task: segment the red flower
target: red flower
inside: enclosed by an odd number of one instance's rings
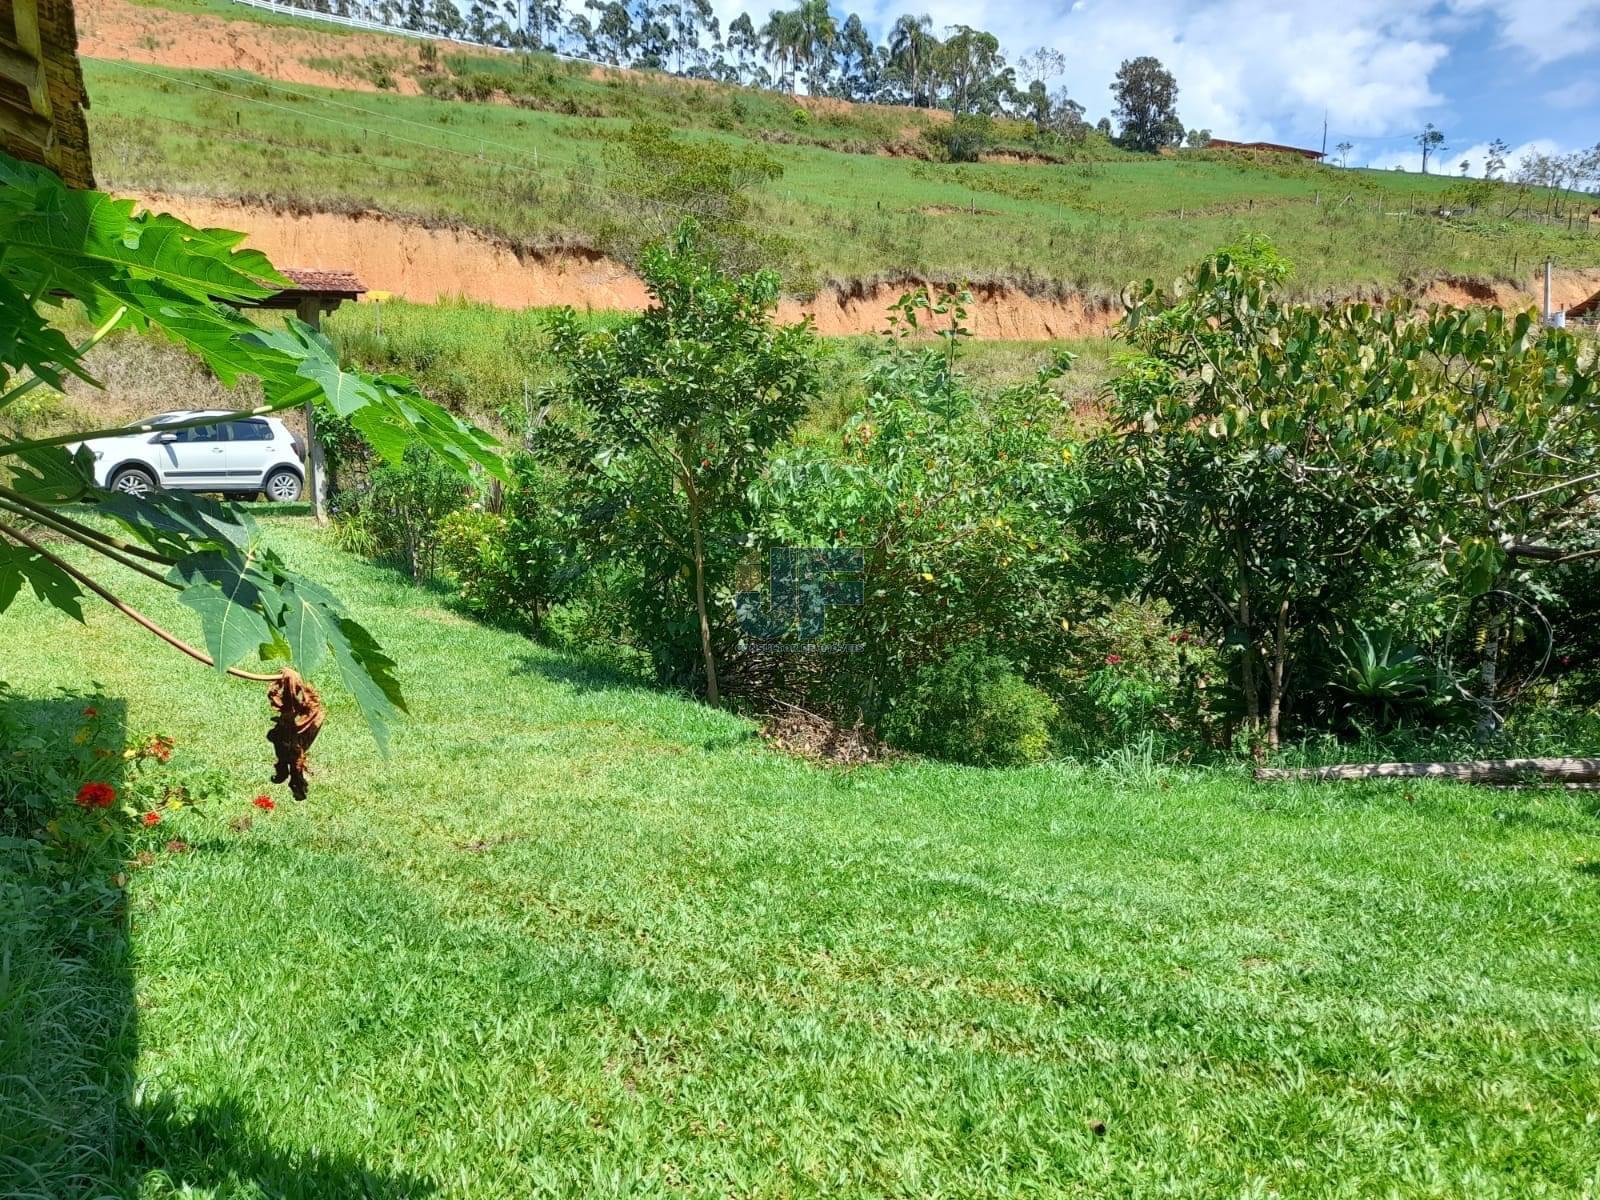
[[[96,708],[92,706],[87,706],[82,711],[82,716],[89,718],[97,717],[98,713]]]
[[[108,784],[96,780],[83,784],[77,793],[76,802],[83,808],[108,808],[114,803],[116,796],[115,790]]]
[[[148,811],[142,815],[142,823],[147,827],[153,826],[159,823],[162,818],[160,813],[156,811]]]
[[[276,808],[275,803],[270,796],[264,795],[259,795],[251,803],[256,807],[264,811],[272,811]]]
[[[1122,657],[1114,653],[1108,653],[1105,658],[1106,665],[1119,665],[1122,661]]]

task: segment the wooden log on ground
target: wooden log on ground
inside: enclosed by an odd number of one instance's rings
[[[1535,779],[1563,783],[1600,783],[1600,758],[1554,758],[1517,758],[1459,761],[1405,763],[1343,764],[1317,768],[1258,768],[1253,775],[1257,781],[1337,781],[1392,778],[1430,778],[1476,783],[1516,783]]]

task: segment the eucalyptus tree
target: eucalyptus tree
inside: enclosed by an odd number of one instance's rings
[[[748,11],[739,14],[728,26],[725,44],[729,53],[733,55],[736,81],[742,84],[746,82],[746,75],[761,52],[761,43]]]
[[[1421,151],[1421,171],[1424,175],[1428,174],[1429,159],[1437,155],[1441,155],[1446,151],[1445,134],[1429,121],[1414,139]]]
[[[874,98],[878,87],[878,64],[877,49],[858,14],[851,13],[840,30],[837,42],[837,60],[838,76],[836,86],[837,93],[848,99],[862,101]]]
[[[944,88],[950,111],[956,115],[974,112],[992,114],[999,108],[1001,100],[1014,90],[1014,75],[1005,65],[998,39],[991,33],[965,25],[955,25],[934,56],[934,63]]]

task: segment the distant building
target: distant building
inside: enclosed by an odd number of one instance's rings
[[[1207,148],[1291,154],[1314,160],[1321,160],[1325,155],[1320,151],[1280,144],[1259,141],[1247,142],[1237,142],[1212,137]]]

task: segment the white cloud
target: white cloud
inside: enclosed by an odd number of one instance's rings
[[[1552,107],[1560,109],[1581,109],[1593,104],[1600,104],[1600,81],[1591,76],[1579,78],[1566,85],[1552,89],[1544,94],[1543,100]]]
[[[838,12],[856,11],[879,37],[902,11],[928,12],[937,30],[961,22],[995,32],[1012,60],[1042,43],[1056,47],[1069,58],[1064,82],[1093,118],[1110,111],[1110,83],[1121,60],[1144,54],[1156,55],[1178,77],[1180,114],[1188,127],[1207,127],[1218,137],[1319,139],[1324,108],[1333,129],[1372,134],[1412,127],[1440,102],[1428,79],[1448,51],[1430,14],[1434,0],[1288,0],[1268,7],[1257,0],[1150,0],[1134,7],[1123,0],[1048,0],[1045,4],[990,0],[834,0]],[[736,0],[714,0],[724,23],[748,6]],[[763,15],[770,3],[750,8]]]
[[[1587,54],[1600,48],[1600,0],[1451,0],[1453,9],[1458,13],[1470,15],[1487,14],[1496,23],[1500,40],[1523,55],[1535,65],[1544,65]],[[1588,69],[1594,71],[1596,66],[1591,62]]]
[[[1478,178],[1484,175],[1489,149],[1488,143],[1478,143],[1461,150],[1447,150],[1441,157],[1430,158],[1430,174],[1459,176],[1459,164],[1464,158],[1470,162],[1469,175]],[[1377,169],[1391,169],[1397,166],[1415,173],[1421,170],[1421,149],[1393,150],[1378,153],[1370,159],[1362,153],[1363,148],[1358,145],[1349,158],[1350,165],[1370,165]],[[1507,165],[1503,178],[1514,176],[1526,156],[1531,153],[1545,154],[1566,153],[1572,148],[1562,148],[1554,140],[1541,138],[1524,143],[1511,149],[1506,155]]]

